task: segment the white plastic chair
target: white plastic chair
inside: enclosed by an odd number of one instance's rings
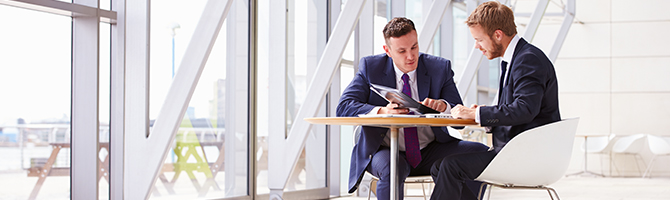
[[[407,184],[421,184],[422,194],[424,195],[416,197],[422,197],[426,200],[429,195],[432,188],[433,180],[429,174],[424,176],[410,176],[405,179],[405,193],[404,197],[415,197],[411,195],[408,195],[407,190]],[[365,174],[370,175],[371,179],[368,186],[368,200],[370,200],[372,191],[376,194],[376,184],[379,180],[379,178],[366,171]],[[354,144],[357,143],[360,136],[361,130],[361,126],[356,126],[354,130]],[[456,138],[461,138],[461,134],[456,130],[450,127],[448,127],[450,135]],[[430,192],[427,194],[426,189]],[[428,184],[428,186],[425,185]]]
[[[647,138],[649,149],[653,155],[653,156],[648,165],[643,176],[643,178],[649,175],[649,178],[652,171],[654,160],[659,156],[670,156],[670,136],[658,137],[660,136],[651,135],[647,135]]]
[[[639,165],[638,158],[642,159],[639,154],[644,144],[644,140],[645,134],[637,134],[621,137],[616,141],[612,148],[613,155],[632,155],[635,160],[636,165],[639,173],[642,177],[641,169]],[[613,162],[615,168],[617,172],[617,174],[621,174],[618,169],[617,165]]]
[[[571,158],[574,139],[579,118],[570,118],[557,122],[534,128],[521,133],[508,142],[505,147],[501,150],[476,180],[484,182],[481,186],[489,185],[509,189],[536,189],[547,190],[551,198],[554,199],[554,194],[559,199],[557,192],[552,188],[546,186],[557,181],[563,176],[566,171]],[[488,190],[487,200],[491,194],[491,186]],[[482,188],[480,188],[480,194],[477,196],[481,196]]]
[[[608,155],[609,163],[609,176],[611,176],[612,162],[612,153],[611,155],[613,145],[616,141],[616,134],[611,134],[607,136],[596,136],[590,137],[586,140],[584,145],[582,145],[581,150],[589,154],[597,154],[604,155]],[[604,175],[604,168],[602,164],[602,158],[600,163],[601,167],[601,175]],[[585,149],[585,145],[587,148],[589,149]]]

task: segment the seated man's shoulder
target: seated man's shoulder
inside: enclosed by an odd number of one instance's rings
[[[449,60],[445,58],[428,54],[422,53],[420,55],[420,59],[424,60],[423,61],[423,62],[438,63],[442,63],[449,62]]]
[[[368,61],[369,62],[377,62],[388,59],[388,57],[385,53],[381,53],[381,54],[372,55],[364,57],[363,58],[363,59]]]

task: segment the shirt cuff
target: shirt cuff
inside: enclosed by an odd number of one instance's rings
[[[476,109],[475,114],[475,122],[479,124],[481,124],[480,115],[480,109],[479,105]]]
[[[450,114],[451,106],[446,100],[441,99],[439,100],[443,101],[446,105],[447,106],[444,112],[441,112],[441,114]]]
[[[366,114],[371,115],[378,114],[379,109],[380,109],[382,108],[377,106],[375,107],[368,113]]]

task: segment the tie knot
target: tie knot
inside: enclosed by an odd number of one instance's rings
[[[403,74],[401,78],[402,79],[404,84],[408,84],[409,80],[409,76],[407,74]]]

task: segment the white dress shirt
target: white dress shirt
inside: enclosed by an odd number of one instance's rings
[[[504,83],[506,83],[509,72],[511,68],[511,61],[516,47],[520,39],[520,38],[517,34],[513,36],[513,37],[505,51],[505,52],[500,62],[502,63],[503,61],[507,62],[506,72],[500,72],[504,74],[503,87],[507,86]],[[481,123],[480,116],[480,110],[478,106],[475,112],[475,120],[477,123]],[[501,94],[497,94],[495,100],[499,99]],[[497,101],[494,101],[493,104],[497,104]],[[503,90],[499,90],[497,91],[501,91]]]
[[[435,136],[431,128],[427,126],[418,126],[417,129],[417,134],[419,141],[420,149],[424,148],[430,143],[435,140]],[[407,73],[409,77],[409,81],[412,96],[411,94],[412,99],[419,101],[418,88],[416,78],[416,69]],[[404,73],[394,64],[395,75],[396,85],[396,89],[400,90],[402,91],[404,83],[401,77]],[[404,133],[403,129],[399,129],[398,134],[398,151],[405,151],[405,146]],[[383,146],[390,147],[390,130],[388,131],[382,143]],[[449,114],[451,109],[450,104],[445,100],[439,99],[446,103],[447,107],[442,114]],[[385,106],[377,106],[367,114],[377,114],[379,110]]]

